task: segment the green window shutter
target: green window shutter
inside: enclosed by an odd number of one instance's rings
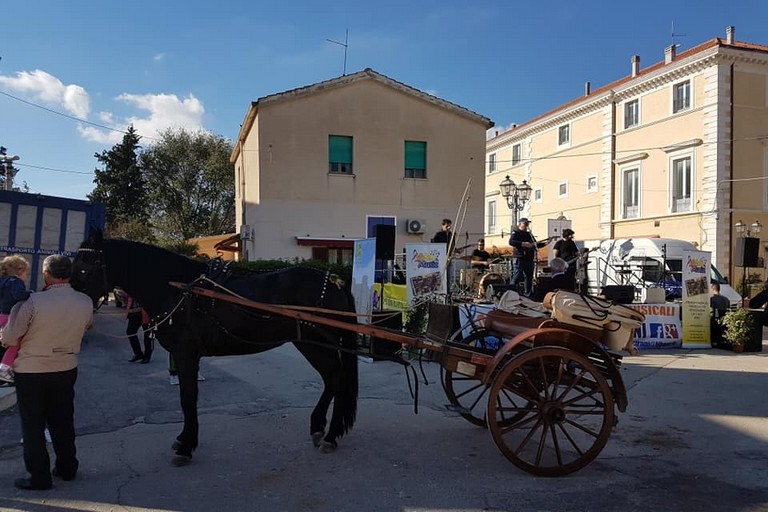
[[[347,136],[329,135],[329,163],[345,163],[350,164],[354,161],[352,159],[353,153],[353,137]]]
[[[422,141],[405,141],[405,149],[404,154],[405,166],[404,178],[426,178],[426,159],[427,143]]]

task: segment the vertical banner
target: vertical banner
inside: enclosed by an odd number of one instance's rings
[[[355,300],[356,313],[363,315],[370,315],[373,309],[374,291],[375,253],[376,239],[355,240],[353,259],[352,280],[351,291]],[[370,323],[370,316],[362,316],[357,319],[362,323]]]
[[[682,310],[683,348],[711,348],[710,337],[710,305],[709,307],[711,253],[699,251],[683,251],[682,286],[683,295]]]
[[[406,256],[407,294],[408,304],[412,305],[415,298],[432,293],[446,293],[446,278],[445,274],[446,262],[446,245],[442,243],[430,244],[405,244]]]

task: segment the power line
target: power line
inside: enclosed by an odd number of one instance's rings
[[[22,103],[45,111],[68,119],[76,121],[106,130],[123,134],[127,134],[127,131],[114,128],[108,126],[93,122],[55,110],[33,102],[15,96],[4,91],[0,91],[0,95],[2,95]],[[142,138],[153,140],[160,140],[150,136],[141,135]]]

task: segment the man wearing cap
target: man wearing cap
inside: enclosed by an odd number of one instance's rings
[[[513,265],[513,274],[511,284],[517,289],[518,284],[523,281],[523,295],[527,296],[531,296],[533,292],[532,286],[535,262],[536,249],[546,246],[547,241],[536,242],[532,234],[529,230],[529,219],[524,217],[519,220],[516,228],[512,232],[509,243],[515,250],[515,257]]]

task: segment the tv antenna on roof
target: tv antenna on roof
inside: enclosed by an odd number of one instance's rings
[[[348,29],[346,29],[345,34],[345,38],[344,43],[330,39],[326,39],[326,41],[339,45],[344,47],[344,56],[343,75],[346,75],[347,52],[348,46]]]
[[[671,37],[671,41],[672,45],[676,46],[676,47],[681,45],[675,43],[675,37],[686,37],[687,35],[688,34],[675,33],[674,25],[674,21],[672,21],[671,25],[671,29],[670,33]]]

